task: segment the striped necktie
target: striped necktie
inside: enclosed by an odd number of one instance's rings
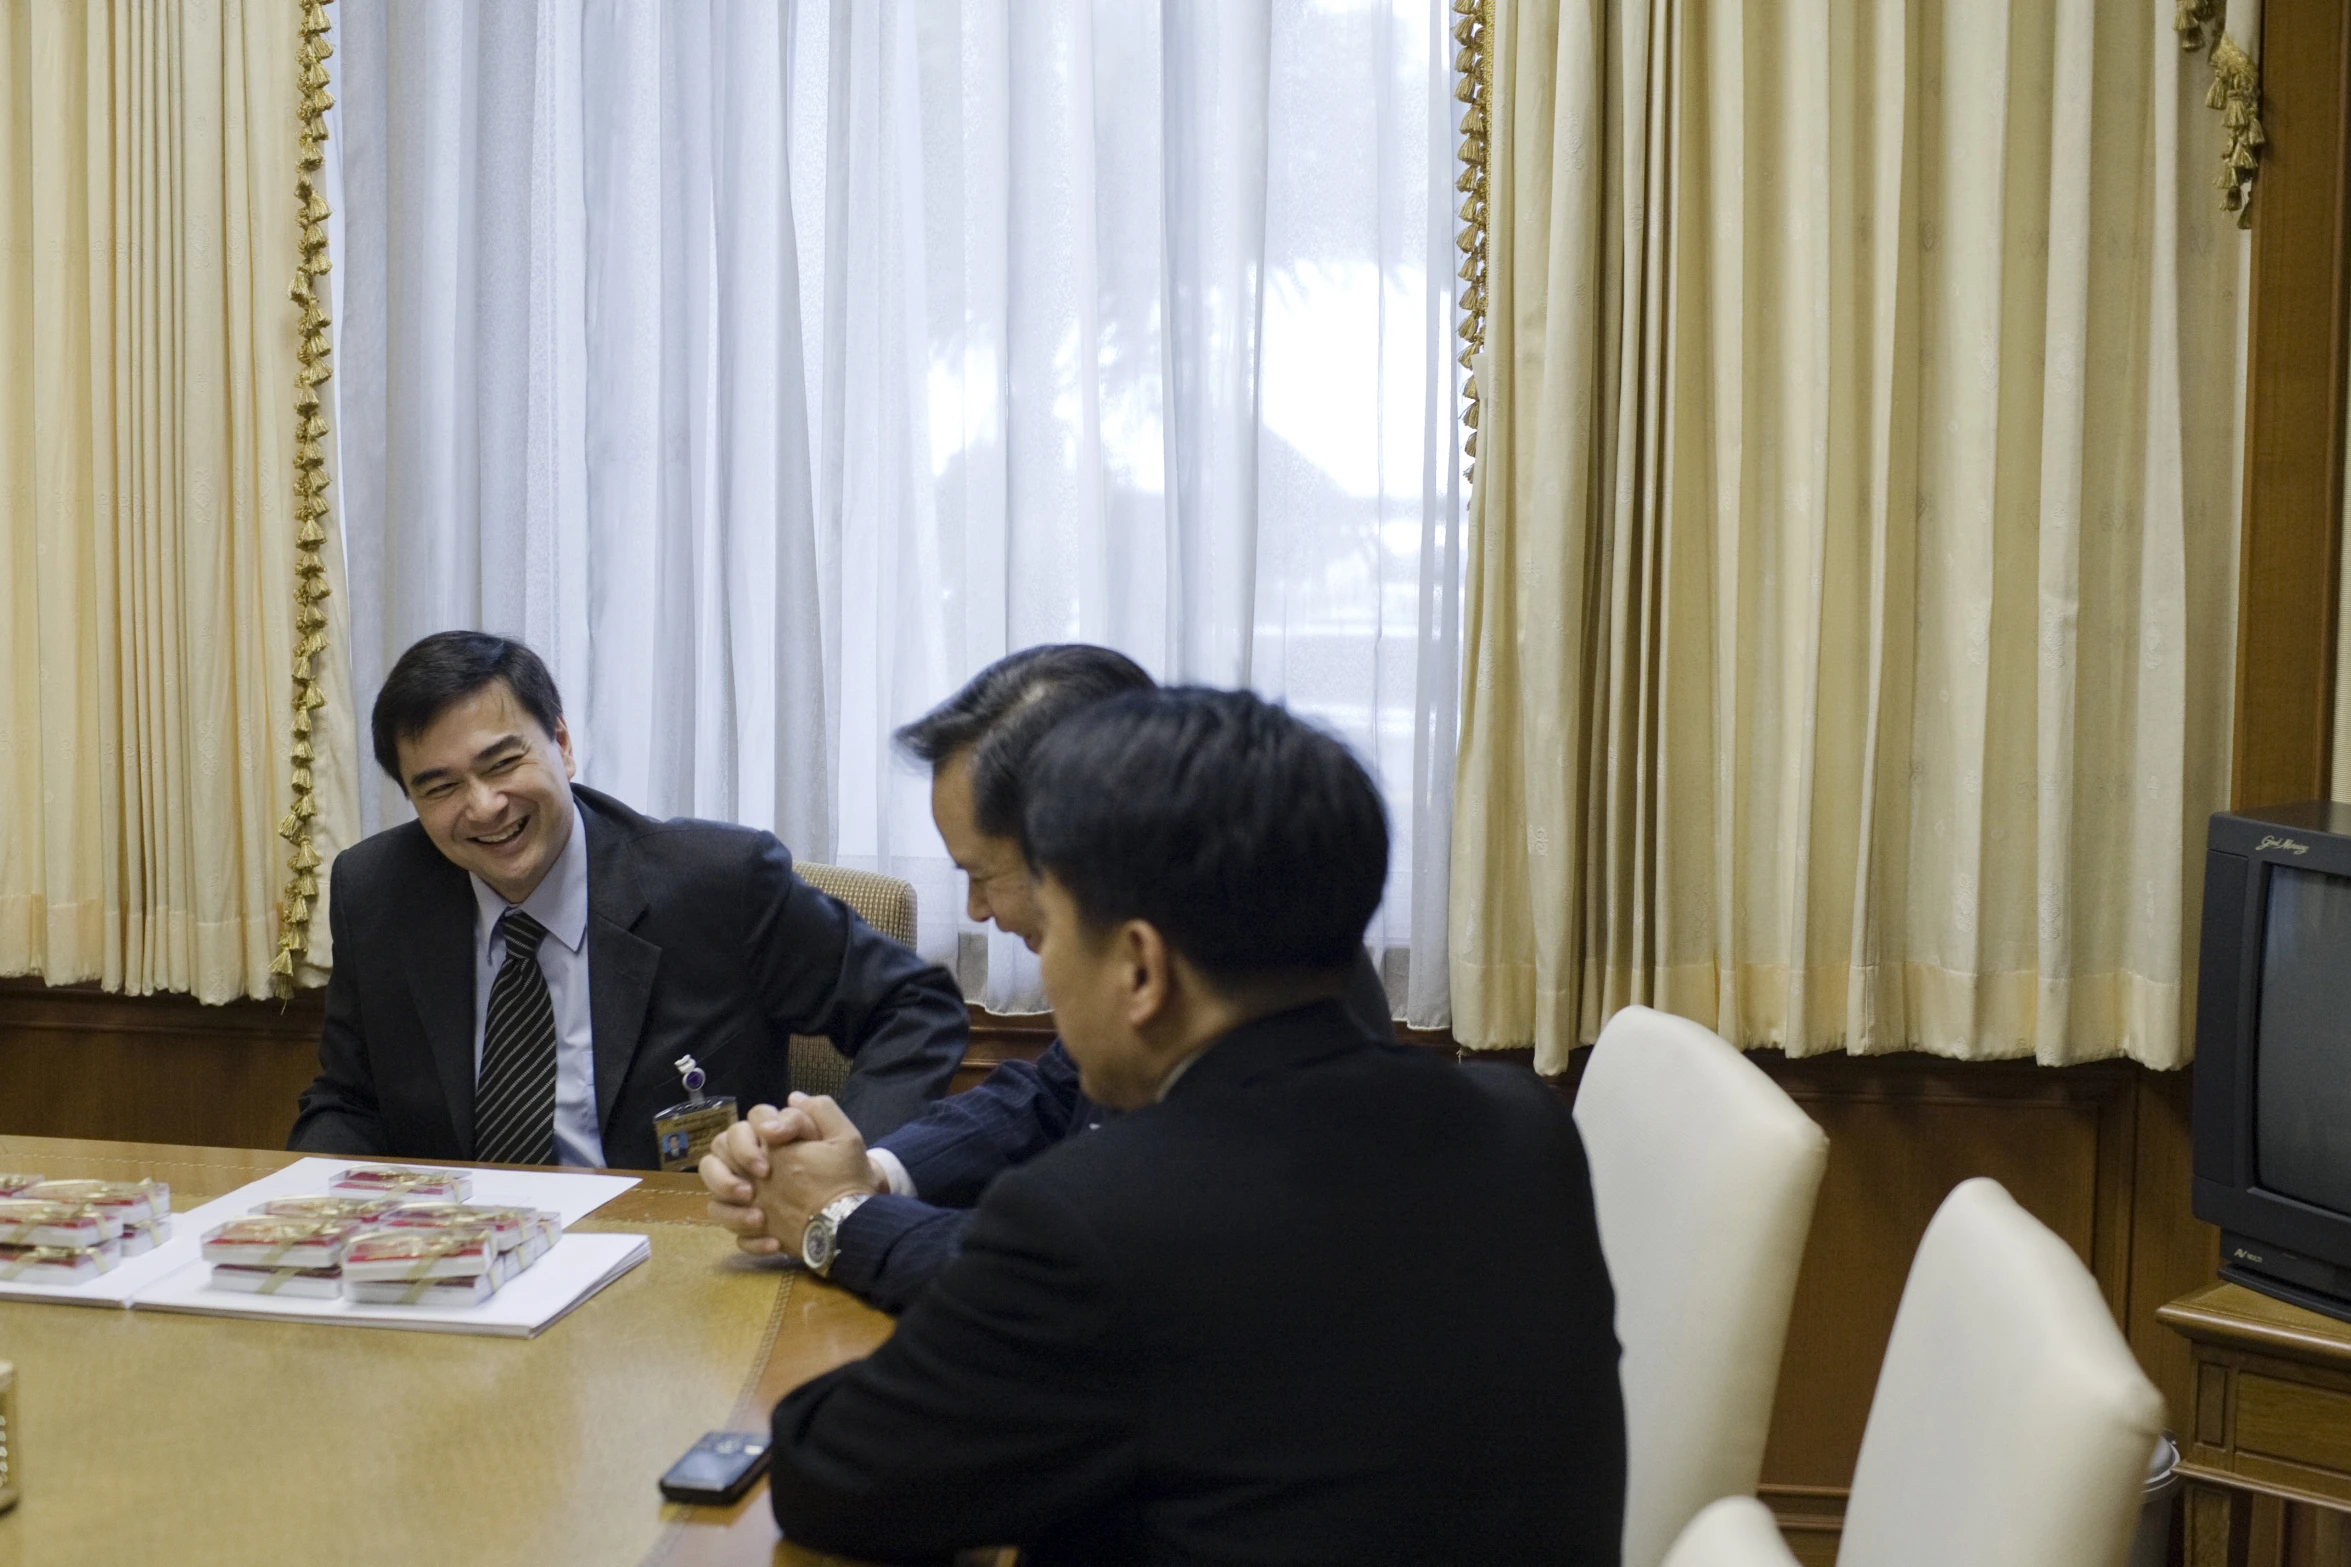
[[[520,909],[510,909],[501,920],[506,952],[489,996],[477,1090],[476,1157],[494,1163],[553,1164],[553,1117],[556,1082],[556,1026],[549,988],[536,956],[546,928]]]

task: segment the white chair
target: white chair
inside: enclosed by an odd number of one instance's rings
[[[1627,1432],[1623,1567],[1658,1567],[1668,1547],[1701,1507],[1718,1498],[1752,1492],[1758,1480],[1796,1280],[1826,1157],[1827,1137],[1757,1066],[1698,1023],[1635,1006],[1619,1011],[1600,1033],[1579,1086],[1574,1115],[1588,1152],[1601,1244],[1614,1288]]]
[[[1662,1567],[1797,1567],[1796,1559],[1788,1549],[1768,1508],[1751,1496],[1731,1496],[1708,1505],[1690,1522],[1665,1558]]]
[[[1875,1390],[1845,1516],[1837,1567],[2122,1567],[2130,1547],[2148,1461],[2162,1420],[2163,1402],[2131,1356],[2091,1276],[2064,1242],[2023,1211],[1997,1182],[1980,1177],[1958,1185],[1939,1208],[1914,1257]]]

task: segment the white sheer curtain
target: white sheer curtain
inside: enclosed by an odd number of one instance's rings
[[[962,920],[963,890],[927,818],[927,782],[891,756],[888,736],[1003,652],[1050,639],[1120,646],[1163,678],[1251,685],[1336,728],[1378,769],[1396,839],[1388,900],[1371,933],[1400,1011],[1420,1025],[1448,1021],[1445,922],[1460,563],[1453,294],[1452,9],[1442,0],[1038,0],[599,3],[553,0],[509,7],[343,0],[342,485],[351,544],[358,689],[371,696],[391,655],[426,630],[472,623],[523,634],[551,656],[585,749],[585,776],[643,808],[772,824],[798,852],[906,875],[920,891],[921,944],[998,1010],[1039,1006],[1033,959]]]
[[[464,625],[521,635],[547,656],[563,689],[586,780],[656,814],[699,814],[769,826],[812,857],[829,849],[828,777],[785,127],[786,16],[767,0],[681,0],[656,6],[557,0],[483,6],[440,0],[343,0],[337,15],[341,182],[339,426],[357,688],[369,702],[391,660],[418,635]],[[369,829],[406,814],[389,783],[364,798]]]
[[[1249,685],[1335,727],[1379,770],[1395,838],[1388,900],[1371,933],[1400,1010],[1415,1024],[1447,1021],[1444,915],[1456,681],[1458,458],[1454,420],[1451,9],[1440,0],[886,4],[835,2],[798,11],[793,148],[820,544],[828,586],[827,665],[835,690],[839,857],[915,880],[930,943],[943,942],[962,895],[927,820],[925,784],[890,758],[888,734],[1002,652],[1041,641],[1081,639],[1119,646],[1162,678]],[[964,931],[966,988],[1001,1010],[1037,1004],[1033,962],[1015,941]]]

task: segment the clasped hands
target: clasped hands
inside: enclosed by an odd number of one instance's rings
[[[851,1193],[881,1193],[889,1186],[870,1158],[861,1135],[832,1098],[794,1092],[784,1108],[760,1104],[716,1139],[698,1169],[713,1197],[708,1210],[713,1220],[736,1235],[739,1248],[750,1255],[771,1256],[785,1251],[796,1255],[808,1218],[836,1198]]]

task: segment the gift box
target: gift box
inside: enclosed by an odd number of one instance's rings
[[[403,1203],[395,1196],[304,1195],[269,1200],[253,1210],[256,1214],[294,1219],[345,1220],[372,1227]]]
[[[85,1283],[116,1266],[121,1260],[120,1241],[108,1241],[91,1247],[65,1248],[0,1245],[0,1282],[18,1282],[38,1284],[75,1285]]]
[[[438,1201],[463,1203],[470,1197],[470,1178],[465,1171],[420,1169],[397,1166],[372,1165],[351,1167],[339,1172],[329,1186],[334,1195],[387,1196],[406,1202]]]
[[[351,1241],[342,1258],[346,1281],[409,1283],[433,1279],[485,1277],[500,1250],[490,1230],[476,1226],[374,1230]]]
[[[458,1308],[478,1305],[492,1297],[497,1286],[490,1276],[481,1274],[465,1277],[443,1277],[407,1282],[345,1278],[344,1297],[359,1304],[419,1306]]]
[[[205,1235],[201,1253],[205,1261],[269,1269],[324,1269],[341,1265],[347,1246],[364,1231],[356,1221],[287,1218],[262,1215],[232,1220]]]
[[[0,1172],[0,1198],[14,1197],[26,1190],[43,1182],[44,1178],[40,1175]]]
[[[562,1228],[557,1215],[539,1212],[527,1228],[523,1245],[517,1254],[520,1258],[523,1266],[527,1267],[544,1257],[561,1238]]]
[[[126,1224],[146,1221],[170,1213],[169,1185],[148,1179],[134,1183],[93,1180],[60,1180],[39,1182],[14,1195],[23,1199],[94,1206]]]
[[[122,1253],[126,1259],[142,1255],[169,1240],[171,1231],[171,1219],[166,1217],[152,1219],[143,1224],[125,1224],[121,1238]]]
[[[216,1264],[211,1271],[211,1286],[218,1289],[258,1294],[331,1299],[342,1295],[344,1283],[340,1268],[267,1268],[233,1264]]]
[[[484,1228],[490,1231],[501,1252],[519,1250],[538,1227],[538,1213],[534,1209],[435,1202],[404,1204],[384,1215],[380,1227],[387,1229]]]
[[[40,1248],[82,1249],[123,1238],[124,1221],[98,1208],[84,1205],[23,1199],[0,1199],[0,1244]]]

